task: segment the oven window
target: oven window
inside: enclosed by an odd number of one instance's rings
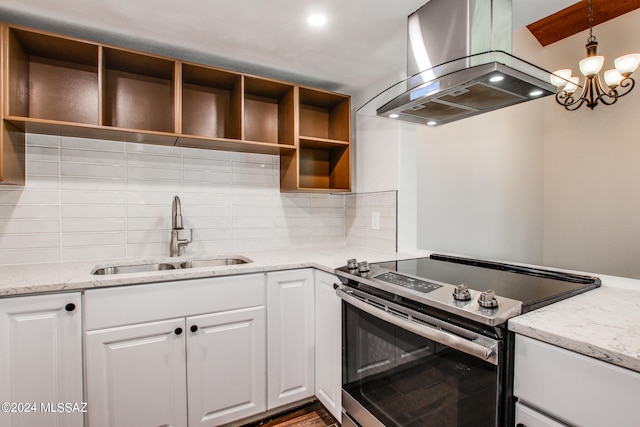
[[[424,338],[385,322],[348,304],[343,302],[344,335],[343,358],[343,389],[365,409],[385,426],[446,427],[494,427],[498,425],[498,412],[499,372],[498,367],[487,362]]]

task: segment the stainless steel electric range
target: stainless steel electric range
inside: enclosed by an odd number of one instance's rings
[[[335,271],[343,283],[336,290],[343,302],[343,426],[425,427],[492,427],[513,426],[513,335],[507,331],[507,319],[600,286],[600,280],[595,277],[482,260],[433,254],[429,257],[371,264],[350,259],[347,265]]]

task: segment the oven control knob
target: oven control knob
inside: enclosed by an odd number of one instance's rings
[[[350,270],[354,270],[358,268],[358,264],[356,259],[355,258],[353,259],[349,259],[347,262],[347,268]]]
[[[469,287],[465,284],[460,284],[455,287],[455,288],[453,292],[453,298],[458,301],[467,301],[471,299],[471,294],[469,290]]]
[[[490,289],[482,293],[478,299],[478,301],[479,305],[485,308],[494,308],[498,306],[498,301],[495,295],[495,291],[494,291]]]
[[[358,264],[358,271],[361,273],[366,273],[370,271],[369,263],[367,261],[363,261]]]

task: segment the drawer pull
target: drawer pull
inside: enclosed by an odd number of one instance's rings
[[[198,330],[198,326],[196,325],[192,325],[190,328],[191,332],[195,333]]]
[[[183,329],[179,327],[177,328],[176,328],[174,332],[175,332],[176,335],[178,335],[182,334],[183,330]]]
[[[76,305],[73,303],[68,303],[67,305],[66,303],[65,309],[67,312],[71,312],[75,310],[76,309]]]

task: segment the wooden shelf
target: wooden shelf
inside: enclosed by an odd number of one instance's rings
[[[281,191],[304,191],[325,192],[350,190],[350,100],[347,96],[273,80],[84,41],[12,25],[0,24],[3,66],[0,70],[3,84],[2,129],[0,136],[0,183],[24,183],[24,133],[37,133],[199,148],[281,155]]]
[[[294,146],[294,86],[292,85],[270,80],[253,77],[245,77],[244,82],[244,140],[256,141],[289,145]]]
[[[104,89],[103,100],[103,125],[122,128],[168,132],[173,132],[175,128],[174,117],[174,83],[175,65],[173,61],[164,59],[111,48],[103,48],[103,85]]]
[[[99,124],[98,102],[99,87],[98,76],[98,46],[69,39],[64,39],[16,29],[7,29],[8,44],[6,54],[8,65],[8,111],[4,114],[80,123]]]
[[[215,138],[242,139],[242,76],[233,73],[187,64],[182,64],[182,133]]]

